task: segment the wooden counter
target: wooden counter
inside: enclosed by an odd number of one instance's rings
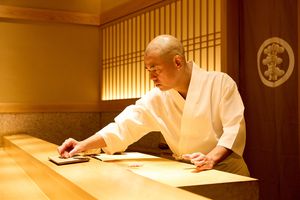
[[[1,159],[0,160],[0,200],[13,200],[22,199],[47,200],[48,198],[34,182],[19,165],[15,162],[13,158],[9,157],[7,153],[0,147],[0,155]]]
[[[58,166],[48,160],[48,156],[57,154],[56,150],[57,146],[48,142],[26,135],[14,135],[4,137],[4,141],[5,149],[29,175],[37,184],[46,195],[51,199],[133,199],[208,199],[204,197],[216,199],[258,199],[258,185],[257,180],[251,178],[214,170],[207,171],[199,173],[193,173],[194,168],[193,165],[178,162],[148,155],[144,157],[103,162],[93,158],[88,162],[68,165]],[[193,194],[184,190],[191,191],[200,195]]]
[[[250,199],[248,200],[258,199],[258,184],[257,180],[252,178],[215,170],[204,171],[199,173],[194,173],[195,165],[184,163],[166,159],[150,155],[139,153],[129,152],[125,152],[124,155],[103,155],[105,161],[105,158],[112,159],[104,162],[116,164],[133,172],[165,184],[187,190],[197,194],[200,194],[207,197],[215,199]],[[102,158],[102,154],[97,157]]]

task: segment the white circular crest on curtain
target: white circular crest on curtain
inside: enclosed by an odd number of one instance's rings
[[[276,87],[282,84],[288,80],[293,71],[294,67],[294,54],[292,49],[288,43],[284,40],[278,37],[273,37],[264,41],[260,47],[257,54],[257,64],[259,76],[261,80],[266,86],[271,87]]]

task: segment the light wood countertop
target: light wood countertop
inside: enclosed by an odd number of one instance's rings
[[[4,142],[6,151],[17,160],[17,161],[51,199],[56,199],[62,195],[68,197],[71,195],[73,199],[84,196],[87,199],[162,199],[166,200],[171,199],[205,199],[205,197],[216,199],[258,199],[258,183],[256,179],[215,170],[211,170],[198,173],[194,173],[194,166],[190,164],[175,161],[149,155],[137,153],[129,159],[113,160],[104,162],[92,157],[89,162],[58,166],[48,160],[49,156],[57,155],[57,145],[26,135],[13,135],[4,137]],[[53,192],[53,187],[55,187],[57,192]],[[199,194],[197,195],[193,194],[187,191]]]

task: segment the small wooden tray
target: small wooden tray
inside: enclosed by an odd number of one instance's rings
[[[90,158],[89,157],[81,156],[76,156],[69,158],[63,158],[60,156],[49,156],[48,159],[52,162],[53,162],[58,165],[62,165],[75,163],[88,162]]]

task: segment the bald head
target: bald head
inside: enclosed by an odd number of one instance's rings
[[[151,52],[151,53],[155,52],[159,54],[162,58],[168,59],[172,59],[174,56],[178,55],[184,58],[184,49],[182,43],[176,38],[170,35],[160,35],[156,37],[148,44],[148,45],[145,51],[145,55],[146,55]]]

